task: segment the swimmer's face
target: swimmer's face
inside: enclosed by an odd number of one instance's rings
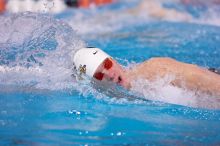
[[[92,76],[96,79],[101,81],[105,80],[106,81],[111,81],[122,86],[127,88],[128,87],[127,80],[125,76],[125,74],[121,66],[114,60],[110,58],[108,58],[104,60],[102,64],[98,67],[94,75]]]

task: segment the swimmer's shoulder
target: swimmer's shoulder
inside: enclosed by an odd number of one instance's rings
[[[153,65],[168,64],[178,63],[179,62],[174,59],[167,57],[153,57],[155,58],[150,58],[150,59],[143,62],[143,64],[147,65],[151,65],[149,64]]]
[[[179,61],[169,57],[154,57],[156,58],[152,58],[148,60],[147,60],[144,62],[142,63],[145,64],[157,65],[168,66],[174,66],[178,67],[182,66],[183,67],[198,68],[198,66],[194,64],[191,64]]]
[[[174,64],[176,61],[173,59],[166,57],[154,57],[156,58],[151,58],[141,63],[140,63],[133,68],[132,70],[138,72],[154,72],[154,71],[159,69],[162,68],[163,68],[170,65],[170,64]]]
[[[174,59],[167,57],[153,57],[155,58],[151,58],[135,66],[132,70],[138,72],[155,72],[162,71],[179,72],[185,72],[185,71],[193,69],[196,70],[200,67],[196,66],[198,65],[190,64],[178,61]]]
[[[169,71],[170,72],[177,72],[177,70],[180,71],[184,70],[185,66],[185,63],[183,63],[179,62],[174,59],[167,57],[156,57],[145,61],[144,62],[139,64],[135,69],[138,71],[149,72],[149,73],[152,72],[152,74],[157,73],[157,74],[160,73],[162,74]]]

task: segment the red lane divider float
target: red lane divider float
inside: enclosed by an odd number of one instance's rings
[[[5,3],[6,5],[5,0],[0,0],[0,13],[3,13],[5,10]]]

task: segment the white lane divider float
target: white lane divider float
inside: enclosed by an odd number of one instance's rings
[[[63,0],[37,0],[39,1],[31,0],[8,0],[8,2],[6,4],[6,11],[13,13],[23,12],[27,11],[34,12],[45,13],[43,12],[59,13],[65,10],[66,8],[66,6]]]

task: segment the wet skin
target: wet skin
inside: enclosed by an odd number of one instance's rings
[[[110,59],[112,63],[112,64],[111,68],[107,69],[105,68],[103,63],[97,68],[96,73],[100,72],[104,74],[103,79],[101,80],[110,81],[111,81],[122,86],[129,89],[130,85],[129,81],[126,75],[126,71],[123,69],[121,65],[120,65],[114,60],[110,58]]]
[[[122,66],[115,61],[116,60],[111,59],[113,64],[111,68],[107,70],[103,66],[103,64],[100,65],[96,71],[96,72],[100,72],[104,73],[103,80],[111,81],[124,87],[128,90],[131,86],[131,82],[136,80],[139,78],[148,79],[146,80],[152,81],[156,80],[156,79],[165,77],[167,75],[173,75],[175,78],[169,83],[171,84],[178,87],[185,88],[199,92],[202,92],[210,94],[215,96],[220,97],[220,75],[199,67],[195,65],[179,62],[173,59],[169,58],[152,58],[140,64],[129,70],[125,70]]]

